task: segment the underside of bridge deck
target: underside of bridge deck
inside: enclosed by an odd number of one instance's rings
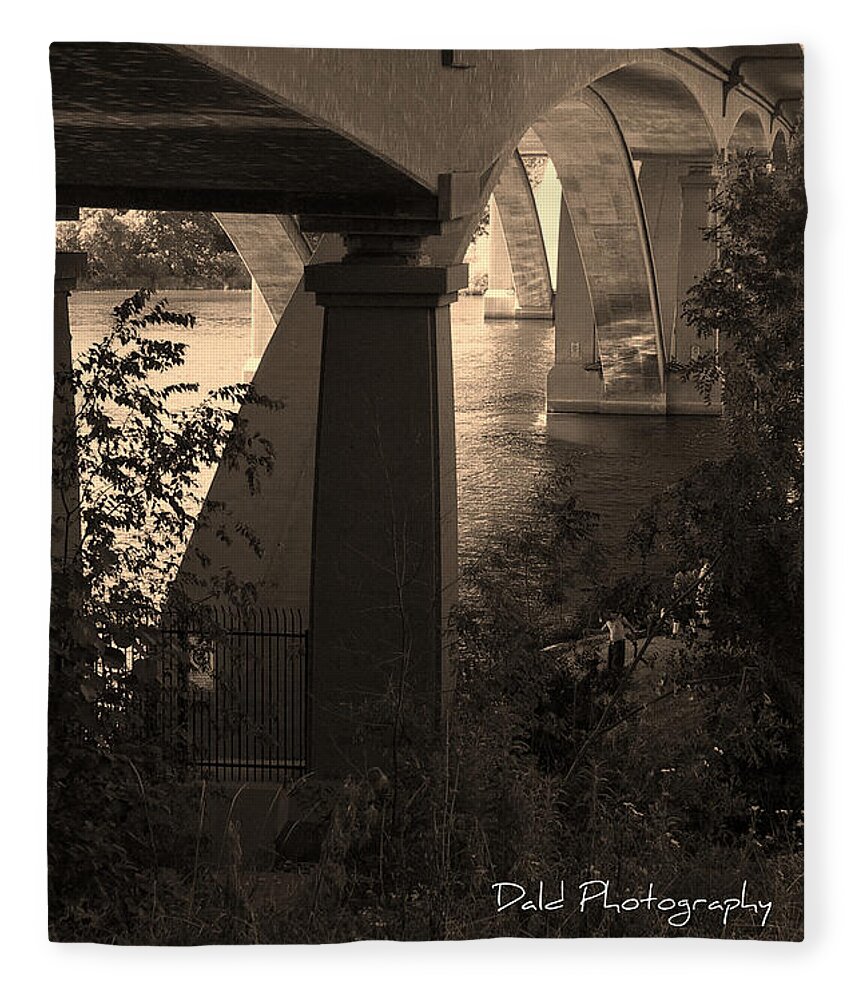
[[[456,593],[456,498],[449,304],[467,280],[461,261],[483,207],[495,189],[520,305],[550,315],[553,303],[544,240],[517,146],[526,133],[540,137],[561,181],[556,320],[556,362],[549,379],[548,408],[655,413],[695,411],[695,400],[673,392],[669,369],[695,346],[678,315],[678,302],[709,260],[697,237],[706,221],[712,164],[729,150],[785,151],[800,107],[802,56],[798,46],[699,49],[469,52],[459,70],[437,52],[285,49],[59,42],[51,47],[58,208],[111,207],[215,212],[249,267],[271,334],[254,377],[259,389],[286,402],[282,412],[247,415],[276,444],[278,468],[257,497],[244,497],[230,470],[218,470],[211,496],[235,503],[266,545],[256,581],[272,596],[310,610],[312,637],[312,767],[334,776],[386,759],[390,732],[362,744],[354,738],[367,703],[408,686],[431,718],[440,716],[450,684],[446,661],[449,610]],[[69,365],[67,314],[60,310],[57,366]],[[312,255],[305,233],[326,234]]]

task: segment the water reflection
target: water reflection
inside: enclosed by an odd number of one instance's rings
[[[452,308],[458,475],[460,545],[463,555],[474,554],[497,528],[515,527],[529,516],[528,496],[536,475],[573,461],[576,472],[576,488],[584,507],[600,513],[600,537],[617,562],[625,562],[625,536],[631,516],[656,492],[675,480],[695,463],[718,452],[722,445],[721,422],[711,417],[682,417],[575,414],[545,414],[545,379],[554,359],[554,329],[549,321],[481,321],[480,300],[464,298]]]
[[[459,510],[458,517],[461,554],[473,554],[498,528],[515,527],[529,516],[528,497],[536,475],[575,462],[576,486],[583,506],[600,513],[602,539],[623,558],[623,542],[630,516],[658,489],[673,481],[695,462],[714,453],[721,443],[720,422],[710,417],[675,417],[545,413],[545,379],[554,359],[554,330],[550,322],[533,320],[484,322],[481,298],[464,297],[452,307]],[[241,379],[248,355],[249,301],[247,293],[170,292],[171,307],[193,311],[199,318],[194,330],[174,335],[189,343],[188,359],[181,378],[199,382],[202,391]],[[111,328],[111,308],[125,296],[123,292],[80,292],[70,300],[75,353]]]

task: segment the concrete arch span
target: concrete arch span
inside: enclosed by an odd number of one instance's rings
[[[258,316],[252,318],[265,328],[258,334],[263,353],[251,379],[259,392],[283,403],[282,409],[272,410],[254,406],[241,407],[240,416],[248,421],[251,430],[272,441],[276,458],[271,476],[263,477],[259,491],[251,496],[242,472],[220,463],[209,490],[208,499],[225,505],[232,520],[250,525],[262,544],[262,560],[241,541],[225,547],[208,531],[195,529],[179,574],[189,586],[192,576],[231,572],[238,581],[256,585],[261,602],[308,611],[309,601],[317,417],[324,310],[316,304],[314,295],[304,290],[303,268],[306,262],[338,261],[344,253],[341,238],[326,234],[313,253],[291,217],[218,213],[217,218],[244,261],[269,314],[270,326]],[[212,562],[205,569],[201,563],[200,552]]]
[[[596,83],[595,88],[611,107],[638,168],[637,179],[648,231],[648,247],[657,287],[665,356],[670,375],[666,381],[666,412],[719,412],[718,406],[707,408],[691,384],[671,375],[675,366],[685,364],[702,352],[714,349],[714,343],[703,343],[683,317],[682,305],[689,290],[708,268],[713,260],[713,245],[704,240],[714,182],[714,168],[719,156],[718,138],[700,101],[681,78],[658,64],[643,62],[624,67]]]
[[[731,55],[720,56],[719,50],[669,49],[600,49],[566,52],[562,50],[500,51],[470,50],[459,54],[467,72],[448,69],[435,50],[386,50],[374,52],[371,60],[360,50],[288,49],[250,49],[234,46],[176,46],[175,50],[255,89],[340,133],[432,190],[436,188],[439,175],[452,170],[471,171],[482,177],[495,162],[506,163],[520,135],[561,101],[617,71],[643,62],[661,66],[681,80],[700,104],[721,149],[725,147],[734,115],[757,104],[742,88],[734,87],[725,98],[724,86]],[[385,94],[387,115],[379,115],[377,105],[365,98],[368,93]],[[743,51],[759,54],[796,47],[759,45]],[[492,109],[477,126],[475,107]],[[351,87],[333,88],[331,80],[352,80]]]
[[[660,156],[673,158],[684,157],[701,160],[712,160],[718,148],[714,130],[700,101],[676,73],[657,63],[636,61],[593,82],[591,89],[597,92],[611,109],[623,134],[633,160]]]
[[[480,204],[485,204],[521,138],[536,121],[554,115],[554,108],[591,88],[612,109],[633,160],[688,159],[692,163],[708,163],[734,139],[736,144],[744,132],[752,132],[752,146],[764,148],[762,137],[769,112],[756,100],[735,87],[726,94],[721,73],[706,61],[705,54],[719,55],[719,50],[689,58],[689,53],[697,50],[595,50],[579,53],[574,65],[559,53],[545,52],[503,54],[518,62],[519,91],[498,98],[511,117],[506,129],[502,120],[488,123],[482,136],[473,132],[469,152],[485,149],[483,160],[463,162],[463,167],[481,171],[483,183]],[[460,257],[477,220],[478,206],[467,227],[428,241],[438,249],[432,257],[452,261]],[[466,53],[476,61],[475,74],[483,68],[482,57],[492,56],[493,72],[500,71],[500,53]],[[794,46],[765,46],[750,50],[759,53],[793,50]],[[482,140],[490,132],[497,137],[498,145],[482,146]],[[785,131],[786,125],[778,119],[774,127]],[[741,119],[741,134],[735,129]]]
[[[603,381],[602,390],[594,401],[601,408],[625,408],[633,403],[661,410],[664,389],[663,350],[656,286],[647,246],[648,237],[632,161],[617,121],[603,99],[593,91],[564,100],[533,126],[552,159],[562,187],[565,205],[573,226],[590,299]],[[580,344],[579,357],[585,357],[590,345]]]
[[[778,166],[782,165],[788,160],[788,142],[784,130],[780,128],[775,131],[772,141],[770,155],[774,164]]]
[[[495,251],[507,254],[517,307],[516,314],[519,318],[552,318],[554,296],[543,234],[532,187],[520,153],[516,149],[503,168],[493,192],[498,219],[494,220],[491,212],[491,226],[497,223],[501,224],[503,246],[495,233],[491,234],[491,247],[496,243]]]
[[[767,129],[761,117],[755,110],[744,110],[737,116],[726,145],[728,155],[736,155],[744,153],[751,149],[762,155],[766,155],[770,152],[767,136]]]
[[[244,379],[249,382],[254,376],[277,324],[288,305],[303,275],[304,266],[311,261],[312,249],[293,216],[254,215],[235,213],[215,213],[215,217],[233,244],[251,276],[251,322],[250,353],[244,370]]]
[[[686,361],[705,348],[683,321],[680,307],[687,290],[709,265],[713,249],[702,240],[719,141],[700,101],[683,80],[659,63],[640,61],[612,71],[583,92],[566,98],[535,126],[553,160],[565,194],[559,241],[559,272],[556,305],[556,363],[548,379],[548,409],[582,411],[697,412],[703,405],[690,387],[667,377],[667,364]],[[586,289],[592,315],[587,315]]]
[[[310,261],[312,254],[309,244],[291,216],[256,215],[236,213],[214,213],[215,217],[235,247],[264,300],[274,323],[280,319],[302,277],[304,266]]]

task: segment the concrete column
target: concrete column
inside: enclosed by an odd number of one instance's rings
[[[488,287],[485,297],[485,318],[513,318],[516,314],[518,304],[507,241],[502,221],[495,197],[490,198],[489,255]]]
[[[395,753],[404,710],[412,726],[422,714],[431,727],[440,718],[451,684],[446,655],[448,613],[456,594],[456,484],[453,393],[448,305],[468,279],[465,265],[446,268],[347,259],[343,262],[307,266],[305,286],[325,309],[316,464],[311,601],[311,768],[318,777],[336,777],[374,765],[389,768]]]
[[[80,493],[75,428],[75,397],[70,380],[72,365],[71,334],[69,318],[68,299],[82,274],[86,261],[86,253],[56,252],[54,291],[54,361],[53,442],[51,554],[53,571],[67,572],[79,564],[81,536],[80,515]]]
[[[667,361],[673,357],[672,347],[678,307],[678,269],[681,229],[682,199],[681,180],[689,168],[683,161],[662,157],[654,157],[643,160],[639,171],[638,182],[646,218],[653,261]]]
[[[675,323],[671,342],[673,347],[672,360],[684,366],[701,354],[714,351],[713,338],[703,339],[683,319],[681,308],[690,288],[696,283],[712,262],[714,255],[714,244],[703,239],[703,231],[709,224],[709,206],[715,181],[710,165],[692,167],[681,179],[681,216],[677,273]],[[720,399],[716,393],[712,394],[711,405],[707,405],[692,382],[682,380],[673,372],[668,393],[667,410],[671,413],[688,413],[721,416]]]
[[[547,412],[598,412],[604,392],[599,363],[596,353],[592,303],[579,249],[566,203],[562,197],[560,213],[558,253],[557,286],[555,301],[555,325],[556,339],[555,362],[547,378]]]

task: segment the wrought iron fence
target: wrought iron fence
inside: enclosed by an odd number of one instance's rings
[[[148,735],[160,742],[171,763],[213,779],[250,781],[279,780],[305,773],[308,757],[308,635],[298,611],[275,608],[237,609],[207,606],[192,613],[164,610],[157,619],[145,620],[131,615],[128,626],[113,624],[112,633],[127,631],[112,654],[101,661],[107,692],[123,690],[119,675],[145,676],[139,714]],[[124,715],[123,705],[113,698],[109,710]]]

